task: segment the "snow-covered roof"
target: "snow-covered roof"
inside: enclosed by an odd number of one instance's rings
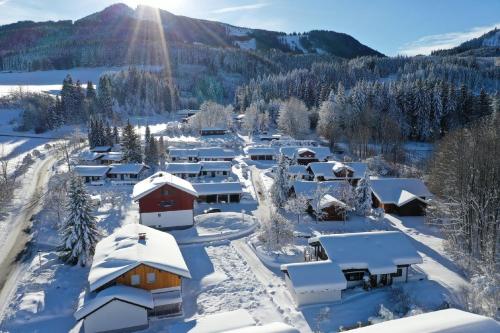
[[[237,182],[220,182],[218,183],[196,183],[192,184],[198,195],[203,195],[224,194],[239,194],[243,192],[242,188],[241,183]]]
[[[74,170],[78,176],[85,177],[100,177],[105,176],[108,172],[110,168],[109,166],[92,166],[82,165],[78,165],[74,167]]]
[[[320,160],[325,160],[329,158],[332,154],[329,148],[328,147],[318,146],[284,146],[279,149],[281,154],[291,159],[299,153],[299,151],[305,152],[306,151],[311,151],[315,153],[315,158],[319,159]]]
[[[445,309],[443,310],[435,311],[408,317],[387,321],[364,327],[351,330],[348,332],[357,333],[377,333],[381,332],[388,333],[397,333],[401,332],[410,333],[480,333],[500,332],[500,323],[491,318],[455,309]]]
[[[378,274],[395,273],[397,270],[397,265],[406,265],[422,263],[422,259],[406,235],[398,231],[380,231],[376,232],[366,232],[325,235],[314,237],[309,239],[309,244],[319,242],[325,250],[328,256],[329,260],[339,265],[342,270],[351,269],[368,269],[371,274]]]
[[[260,326],[250,326],[228,331],[224,331],[221,333],[299,333],[299,330],[293,327],[283,323],[279,322],[275,322],[267,324]]]
[[[219,147],[203,147],[197,149],[199,158],[233,158],[237,155],[236,154],[233,150]]]
[[[93,152],[108,152],[110,151],[112,147],[110,146],[96,146],[90,150]]]
[[[204,127],[200,129],[202,130],[200,131],[224,131],[228,130],[226,128],[218,127]]]
[[[183,116],[192,115],[197,113],[201,110],[195,109],[182,109],[177,111],[177,114]]]
[[[93,298],[86,300],[82,306],[76,311],[74,315],[77,320],[81,320],[113,300],[119,300],[137,305],[145,308],[152,309],[154,306],[152,295],[150,291],[123,285],[116,285],[105,289],[100,292]]]
[[[314,181],[302,181],[298,180],[293,182],[292,186],[296,194],[304,197],[310,200],[314,198],[315,193],[318,188],[319,187],[323,189],[328,193],[334,195],[340,195],[343,190],[346,186],[351,186],[345,182],[335,181],[316,182]]]
[[[171,328],[170,332],[183,333],[219,333],[248,326],[252,326],[256,324],[254,320],[247,310],[241,309],[219,313],[202,317],[197,319],[186,321],[188,322],[174,324]]]
[[[191,173],[198,174],[201,170],[201,164],[197,163],[168,163],[166,167],[166,171],[173,174],[186,173]]]
[[[323,209],[334,205],[338,207],[342,207],[346,208],[347,206],[345,203],[333,196],[329,194],[325,194],[320,200],[319,208]]]
[[[96,246],[93,261],[88,278],[90,286],[90,290],[93,291],[107,283],[112,281],[121,275],[142,264],[185,277],[190,278],[191,276],[175,239],[171,234],[164,232],[139,224],[128,224],[116,229],[112,234],[102,239]],[[146,237],[145,241],[139,239],[139,233],[145,233]]]
[[[305,262],[282,265],[281,270],[287,271],[294,289],[296,293],[303,293],[333,290],[342,290],[347,288],[347,281],[342,271],[338,265],[328,260],[326,261]]]
[[[232,167],[232,166],[231,162],[227,161],[222,162],[220,161],[202,161],[201,163],[200,161],[202,171],[230,171]]]
[[[348,165],[344,163],[340,162],[336,162],[333,164],[332,171],[336,173],[337,173],[345,170],[354,172],[354,169]]]
[[[381,178],[379,179],[372,179],[370,180],[372,191],[377,198],[383,203],[392,203],[400,206],[412,200],[416,197],[423,198],[430,198],[432,195],[424,184],[420,179],[406,178]]]
[[[244,148],[244,150],[247,155],[257,155],[255,156],[264,155],[276,155],[278,151],[275,147],[248,147]]]
[[[302,148],[298,148],[297,151],[299,154],[308,153],[306,152],[310,153],[315,154],[317,153],[312,149],[310,148],[304,147]]]
[[[306,167],[307,166],[295,164],[297,165],[293,165],[289,166],[288,170],[288,174],[293,175],[304,175],[308,174],[306,168]]]
[[[191,157],[197,157],[198,155],[198,151],[194,149],[180,148],[169,148],[168,151],[170,157],[186,157],[184,158]]]
[[[362,178],[367,170],[367,164],[362,162],[349,162],[343,163],[332,161],[327,162],[313,162],[308,164],[307,166],[316,177],[323,177],[327,180],[344,179],[344,177],[337,177],[333,172],[338,172],[342,170],[342,168],[347,168],[353,171],[353,176],[350,178]]]
[[[130,163],[128,164],[114,164],[110,165],[111,169],[110,168],[109,174],[139,174],[143,169],[147,168],[144,164],[136,163]]]
[[[82,161],[92,161],[96,160],[100,158],[104,155],[103,153],[99,153],[90,151],[86,150],[88,151],[83,151],[79,154],[78,159]]]
[[[101,157],[102,160],[117,161],[122,161],[123,159],[123,153],[119,152],[109,152],[105,154]]]
[[[196,191],[191,184],[191,183],[170,173],[160,171],[134,185],[132,196],[133,200],[138,200],[166,184],[196,196],[198,195]]]

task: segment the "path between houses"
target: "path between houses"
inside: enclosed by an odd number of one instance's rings
[[[302,313],[296,310],[293,302],[283,280],[278,277],[264,265],[248,245],[242,238],[238,240],[232,241],[232,245],[245,260],[259,281],[265,288],[270,297],[287,322],[297,328],[302,333],[307,333],[312,331],[308,323]]]
[[[414,240],[414,245],[423,258],[423,264],[418,265],[427,275],[429,280],[433,280],[439,283],[455,295],[462,287],[469,284],[461,274],[459,268],[450,259],[446,257],[443,244],[444,239],[439,230],[425,224],[423,217],[397,217],[386,213],[385,217],[393,226],[403,232]]]

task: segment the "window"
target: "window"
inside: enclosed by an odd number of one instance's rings
[[[138,175],[136,174],[131,174],[130,173],[129,178],[133,178],[134,179],[138,177]]]
[[[152,284],[156,282],[156,275],[153,271],[153,273],[147,273],[147,282],[148,284]]]
[[[359,281],[363,279],[364,273],[363,271],[359,271],[357,272],[353,272],[345,273],[346,280],[349,281]]]
[[[140,283],[140,275],[136,274],[135,274],[131,276],[131,285],[139,285]]]
[[[160,202],[160,206],[165,208],[170,207],[174,205],[175,205],[175,201],[173,200],[165,200]]]
[[[170,194],[169,189],[164,187],[163,189],[162,187],[161,194],[165,196]]]
[[[391,277],[401,277],[402,275],[402,268],[397,268],[397,272],[395,273],[391,273]]]

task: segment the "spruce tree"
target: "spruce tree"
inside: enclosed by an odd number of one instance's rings
[[[148,155],[145,156],[146,161],[145,159],[146,164],[147,164],[154,169],[156,169],[158,165],[159,161],[158,150],[158,144],[155,138],[153,137],[152,136],[147,144],[149,146],[147,150],[148,154]]]
[[[142,155],[140,141],[139,137],[136,133],[132,125],[127,120],[127,125],[123,128],[122,139],[123,157],[126,162],[131,163],[142,163]]]
[[[150,153],[150,149],[151,135],[149,126],[147,125],[145,130],[144,147],[144,156],[147,164],[148,163],[149,165]]]
[[[96,219],[92,214],[91,200],[85,189],[84,181],[79,177],[73,176],[70,183],[69,194],[69,199],[67,209],[69,214],[61,230],[62,242],[59,249],[61,259],[67,263],[73,265],[79,264],[84,267],[92,257],[100,235],[96,225]]]
[[[120,139],[119,132],[117,126],[114,126],[113,129],[113,142],[114,144],[118,144],[120,143]]]
[[[114,139],[112,129],[109,124],[110,123],[106,123],[106,126],[104,131],[105,145],[108,146],[113,146],[114,142]]]
[[[288,166],[289,166],[287,158],[280,154],[278,161],[278,163],[275,175],[273,184],[271,188],[271,198],[273,203],[275,207],[282,208],[288,198],[288,193],[289,189],[288,182]]]
[[[355,207],[356,213],[362,216],[367,216],[371,211],[372,203],[371,188],[369,178],[366,173],[363,178],[360,179],[356,188],[355,189]]]
[[[166,156],[166,152],[164,140],[162,135],[160,137],[158,145],[158,153],[160,170],[165,170]]]
[[[110,78],[106,74],[100,77],[98,89],[98,98],[97,98],[99,109],[100,107],[100,113],[107,117],[111,117],[113,113],[112,107],[113,103],[112,97],[111,84]]]

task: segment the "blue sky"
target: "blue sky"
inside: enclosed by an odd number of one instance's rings
[[[176,14],[225,22],[237,25],[289,32],[301,32],[313,29],[324,29],[347,33],[353,36],[363,43],[388,55],[429,53],[432,49],[451,47],[492,29],[496,26],[500,28],[500,0],[301,0],[128,0],[123,1],[134,8],[138,4],[145,4],[166,9]],[[0,0],[0,24],[11,23],[20,20],[44,20],[77,19],[99,10],[118,1],[106,0],[79,0],[75,1],[61,0]]]

